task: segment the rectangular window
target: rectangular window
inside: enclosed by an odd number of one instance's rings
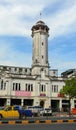
[[[1,84],[0,90],[3,90],[4,84],[2,79]]]
[[[17,91],[18,84],[17,82],[16,85],[16,89]]]
[[[42,85],[40,86],[41,90],[39,91],[45,92],[46,90],[46,86],[44,85]]]
[[[58,85],[52,85],[52,92],[56,92],[54,93],[58,92]]]
[[[19,82],[19,92],[21,89],[20,83]]]
[[[13,91],[20,91],[21,90],[21,86],[20,83],[13,83]]]
[[[31,84],[31,91],[33,91],[33,84]]]
[[[25,91],[28,91],[27,86],[27,84],[25,84]]]
[[[30,83],[28,86],[28,91],[30,91]]]
[[[4,91],[6,88],[6,83],[4,83]]]
[[[43,93],[44,90],[43,86],[43,84],[41,88]]]
[[[43,56],[42,54],[42,58],[43,60]]]
[[[25,69],[25,72],[27,72],[27,69]]]
[[[57,92],[57,89],[55,84],[54,87],[54,92]]]
[[[52,86],[52,93],[53,91],[53,84]]]
[[[13,92],[15,89],[15,83],[13,83]]]
[[[33,91],[33,84],[25,84],[25,91]]]

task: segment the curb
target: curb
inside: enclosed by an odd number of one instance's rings
[[[18,120],[14,121],[15,120],[5,121],[7,120],[1,121],[0,120],[0,125],[3,124],[12,124],[10,125],[19,124],[33,124],[31,123],[36,124],[44,124],[45,122],[45,124],[58,123],[63,123],[67,122],[68,123],[72,123],[76,122],[76,118],[75,120],[71,119],[67,120],[34,120],[36,121],[32,120],[21,120],[23,121]]]

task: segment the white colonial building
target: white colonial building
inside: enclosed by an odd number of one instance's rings
[[[58,70],[54,70],[50,69],[50,67],[48,59],[48,43],[49,29],[47,25],[42,21],[38,21],[32,28],[32,35],[33,43],[32,50],[33,48],[32,55],[32,66],[31,68],[12,66],[6,66],[0,65],[0,106],[7,105],[17,105],[34,106],[38,106],[38,105],[46,108],[50,107],[55,111],[65,109],[67,109],[69,101],[67,100],[69,99],[64,99],[60,94],[60,90],[64,85],[64,81],[62,77],[58,77]],[[72,107],[75,107],[76,102],[74,99],[72,102]]]

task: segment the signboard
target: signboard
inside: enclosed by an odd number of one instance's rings
[[[19,91],[15,91],[15,96],[24,96],[22,97],[27,96],[25,97],[31,96],[31,92]]]
[[[59,93],[58,96],[59,97],[64,97],[64,94]]]
[[[40,96],[46,96],[46,94],[45,93],[41,93]]]

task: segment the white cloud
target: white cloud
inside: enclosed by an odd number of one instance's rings
[[[71,6],[73,7],[67,8],[64,10],[60,10],[55,14],[51,17],[48,16],[47,20],[48,18],[47,23],[49,23],[50,31],[50,33],[52,38],[55,37],[62,35],[65,35],[69,33],[76,32],[76,14],[75,16],[76,8],[76,3],[75,5]]]
[[[50,5],[49,11],[52,5],[53,7],[55,2],[56,3],[60,1],[61,0],[50,0],[52,1],[46,0],[48,1],[44,0],[45,1],[37,0],[28,1],[26,0],[2,0],[4,1],[0,1],[0,26],[1,24],[0,31],[0,35],[23,35],[30,36],[31,32],[31,28],[34,23],[34,21],[36,22],[39,17],[39,13],[49,6]],[[49,14],[43,18],[47,23],[50,28],[50,33],[52,36],[53,37],[68,33],[70,31],[75,31],[76,29],[75,22],[76,24],[76,14],[75,16],[76,8],[76,4],[71,1],[70,1],[72,4],[70,7],[68,3],[70,2],[67,0],[66,6],[56,12],[54,13],[56,14],[51,15],[50,12],[46,12]]]
[[[0,30],[0,34],[3,35],[24,35],[25,31],[24,33],[24,28],[27,27],[26,29],[27,33],[26,35],[28,35],[30,31],[29,32],[29,28],[31,31],[31,28],[33,24],[33,18],[38,17],[39,14],[42,9],[43,11],[43,9],[48,2],[46,2],[46,0],[44,2],[40,2],[37,0],[33,0],[29,2],[30,1],[24,0],[3,0],[2,2],[1,0],[0,9],[0,26],[1,24]]]
[[[75,16],[76,8],[76,1],[68,0],[62,0],[65,4],[64,3],[61,9],[59,4],[59,9],[56,9],[52,14],[51,11],[51,7],[55,9],[56,4],[57,2],[61,2],[61,0],[42,0],[44,1],[38,0],[30,0],[32,1],[24,0],[0,0],[0,35],[7,35],[30,36],[31,34],[31,28],[35,22],[39,20],[40,19],[39,14],[41,12],[43,13],[42,18],[45,22],[50,28],[50,39],[57,37],[61,35],[65,35],[73,32],[76,33],[76,14]],[[32,62],[31,58],[32,56],[32,54],[24,53],[25,52],[20,52],[17,50],[13,50],[11,45],[7,43],[3,43],[2,41],[2,45],[0,42],[0,64],[10,65],[25,66],[31,66]],[[52,66],[52,68],[57,68],[61,71],[69,68],[75,68],[76,66],[76,62],[72,61],[69,62],[69,59],[67,62],[62,60],[63,57],[59,57],[59,53],[56,58],[55,56],[51,59],[52,63],[50,61],[50,66]],[[50,11],[46,13],[46,9]],[[62,69],[59,68],[64,68]],[[69,54],[68,55],[69,57]]]

